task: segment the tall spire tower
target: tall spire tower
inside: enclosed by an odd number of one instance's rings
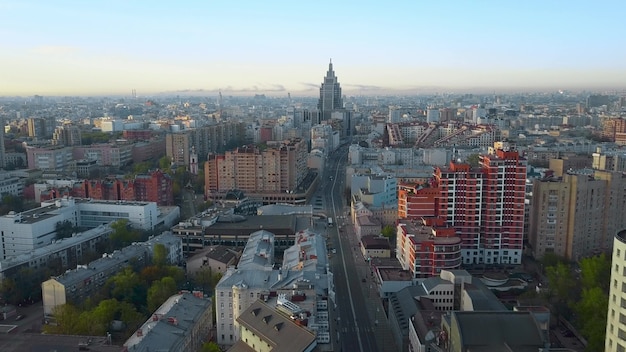
[[[340,85],[333,69],[332,58],[329,63],[329,67],[323,82],[320,88],[320,98],[318,104],[318,108],[320,112],[320,120],[326,120],[330,119],[332,111],[343,109],[342,94]]]

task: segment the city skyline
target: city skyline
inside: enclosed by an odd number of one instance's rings
[[[626,80],[626,49],[621,45],[619,25],[626,3],[610,1],[591,4],[583,1],[503,3],[498,1],[464,2],[459,1],[390,3],[345,1],[340,3],[325,1],[298,4],[282,1],[236,5],[227,2],[133,3],[118,1],[86,3],[78,1],[22,1],[0,0],[0,81],[0,95],[129,95],[134,88],[139,96],[162,94],[215,94],[219,91],[234,95],[256,94],[306,96],[318,96],[328,62],[332,60],[345,94],[365,95],[369,94],[456,91],[514,91],[560,89],[624,89]]]

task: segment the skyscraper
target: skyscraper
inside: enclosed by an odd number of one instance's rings
[[[320,98],[318,104],[318,108],[320,112],[320,120],[327,120],[331,118],[331,114],[333,111],[343,109],[342,94],[341,88],[333,69],[332,60],[329,63],[329,68],[320,89]]]

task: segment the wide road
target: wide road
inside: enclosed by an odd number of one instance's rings
[[[346,211],[345,200],[345,169],[347,154],[347,145],[331,155],[326,173],[324,190],[325,196],[325,203],[328,215],[333,217],[335,227],[327,229],[337,254],[331,258],[332,270],[334,274],[337,308],[335,314],[338,319],[337,328],[339,332],[341,351],[377,351],[375,337],[366,306],[360,282],[363,278],[357,271],[354,261],[363,259],[355,257],[348,238],[343,237],[338,225],[343,222],[340,218],[344,216]]]

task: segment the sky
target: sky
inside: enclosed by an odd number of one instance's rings
[[[176,1],[104,0],[0,0],[0,96],[59,95],[130,95],[133,89],[141,96],[168,93],[228,94],[317,95],[331,58],[344,94],[364,95],[368,94],[430,92],[577,89],[597,90],[626,88],[626,46],[624,42],[626,1],[507,0],[487,1],[475,0],[335,1],[180,0]]]

